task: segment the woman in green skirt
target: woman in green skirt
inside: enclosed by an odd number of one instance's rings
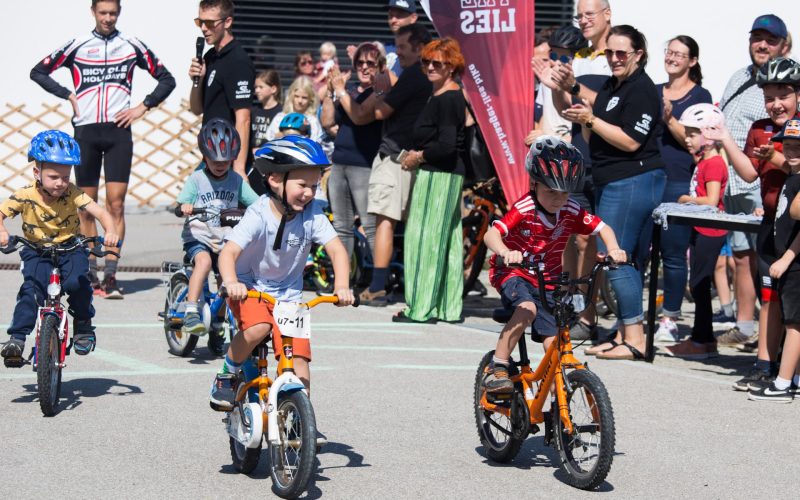
[[[464,156],[465,101],[460,86],[454,79],[464,70],[464,59],[458,43],[452,37],[430,42],[421,53],[422,70],[433,84],[433,93],[417,120],[414,131],[415,150],[408,151],[401,162],[403,170],[418,170],[414,184],[404,238],[405,298],[408,307],[393,317],[393,321],[434,323],[438,321],[461,322],[463,281],[463,237],[461,225],[460,202],[465,167]]]

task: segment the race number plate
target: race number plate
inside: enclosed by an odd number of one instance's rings
[[[282,335],[288,337],[310,339],[310,310],[302,304],[290,302],[282,302],[278,301],[274,307],[273,314]]]

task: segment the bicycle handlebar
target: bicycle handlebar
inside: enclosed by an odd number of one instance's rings
[[[497,261],[499,266],[513,267],[517,267],[535,271],[542,305],[545,310],[550,314],[554,314],[553,308],[546,299],[546,285],[552,285],[559,287],[566,287],[578,285],[587,284],[588,288],[586,297],[593,297],[596,275],[599,270],[617,269],[620,266],[634,266],[633,262],[624,262],[620,263],[616,262],[609,256],[605,255],[595,263],[591,271],[585,276],[575,279],[570,279],[568,273],[563,272],[557,277],[545,279],[544,274],[544,262],[539,259],[530,260],[512,264],[505,264],[503,259],[499,255]]]
[[[307,302],[302,304],[303,305],[310,309],[321,303],[330,303],[335,304],[340,301],[336,295],[330,296],[319,296]],[[275,304],[277,299],[265,292],[260,292],[256,290],[248,290],[247,298],[255,298],[265,300],[271,304]],[[223,285],[219,290],[219,294],[223,297],[228,297],[227,291]],[[360,299],[358,295],[355,295],[355,300],[352,307],[358,307],[360,304]]]
[[[35,243],[23,237],[11,235],[9,238],[8,246],[0,248],[0,251],[4,254],[9,254],[19,249],[20,244],[21,245],[40,253],[47,253],[62,254],[67,253],[81,247],[86,247],[90,242],[99,245],[90,251],[94,255],[102,257],[108,255],[120,256],[115,252],[109,251],[100,251],[99,246],[104,246],[104,240],[102,236],[89,237],[81,236],[60,244],[55,244],[43,245]],[[120,248],[122,244],[122,239],[117,244],[116,248]]]
[[[192,213],[187,216],[195,216],[204,215],[210,213],[206,208],[198,207],[192,207]],[[173,211],[174,215],[178,217],[186,217],[182,210],[182,205],[178,204]]]

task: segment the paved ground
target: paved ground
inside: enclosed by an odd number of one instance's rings
[[[34,372],[0,367],[0,416],[5,476],[0,492],[6,498],[53,496],[143,498],[226,498],[270,494],[266,453],[252,477],[234,473],[220,414],[208,410],[208,387],[220,362],[209,355],[203,340],[192,357],[176,359],[167,352],[163,331],[155,316],[164,303],[159,273],[125,273],[119,275],[127,295],[123,302],[96,300],[99,349],[89,357],[70,356],[62,389],[62,411],[53,418],[42,418],[36,398]],[[472,387],[475,369],[483,353],[494,347],[498,327],[488,316],[497,299],[470,300],[464,325],[400,325],[389,322],[392,309],[318,307],[314,312],[313,400],[319,426],[331,443],[319,457],[319,469],[308,497],[353,498],[485,498],[500,495],[521,498],[589,497],[565,485],[553,451],[543,447],[541,437],[531,437],[513,463],[502,467],[485,460],[477,437],[472,410]],[[745,371],[753,356],[723,349],[723,357],[705,362],[688,362],[657,356],[654,364],[589,360],[606,385],[614,404],[617,432],[617,452],[610,475],[600,490],[620,497],[767,498],[796,489],[796,475],[786,458],[800,455],[800,442],[795,433],[800,404],[778,405],[751,402],[729,385]],[[166,215],[141,215],[131,219],[125,264],[156,265],[165,258],[178,258],[178,226]],[[20,281],[17,271],[0,271],[0,322],[5,330]]]

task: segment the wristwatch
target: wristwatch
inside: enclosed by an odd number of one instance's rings
[[[569,90],[569,93],[574,96],[577,96],[580,92],[580,84],[576,81],[574,86]]]
[[[588,120],[586,121],[585,125],[587,129],[591,130],[593,127],[593,123],[596,117],[594,116],[593,116]]]

